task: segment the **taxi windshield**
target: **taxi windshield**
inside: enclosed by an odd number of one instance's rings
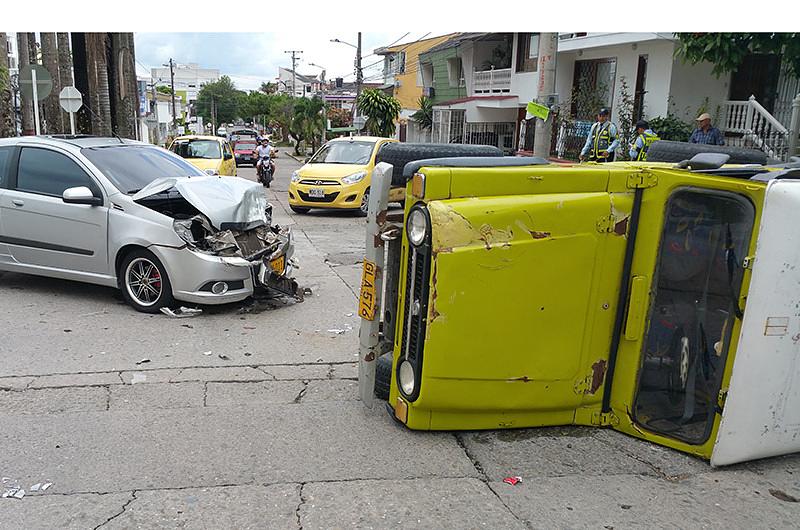
[[[183,158],[194,159],[218,159],[222,158],[219,141],[209,140],[195,139],[197,140],[178,140],[172,145],[171,150]]]
[[[353,164],[364,165],[369,163],[370,158],[375,142],[361,141],[339,141],[326,144],[312,157],[309,163],[347,164]]]

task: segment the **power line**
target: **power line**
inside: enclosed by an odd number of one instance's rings
[[[425,39],[432,32],[428,32],[423,35],[415,40],[405,44],[401,49],[394,53],[402,52],[406,50],[410,46]],[[362,70],[383,63],[384,59],[382,58],[381,60],[374,63],[366,67],[362,68]],[[352,74],[347,74],[335,77],[349,77],[355,73],[350,73]],[[400,40],[405,37],[405,35],[399,39]],[[388,45],[387,48],[392,45]],[[373,55],[375,54],[370,54]]]

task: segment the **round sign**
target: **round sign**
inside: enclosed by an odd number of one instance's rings
[[[63,88],[59,95],[59,101],[61,108],[68,112],[73,113],[78,111],[82,105],[82,95],[73,85]]]
[[[19,88],[24,98],[33,99],[33,73],[35,70],[36,76],[37,100],[42,101],[51,93],[53,85],[52,78],[47,69],[40,65],[36,64],[22,66],[19,73]]]
[[[356,129],[361,130],[365,126],[366,120],[363,116],[356,116],[353,120],[353,125]]]

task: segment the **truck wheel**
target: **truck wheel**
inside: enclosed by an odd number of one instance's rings
[[[763,165],[767,163],[766,154],[760,150],[727,146],[719,146],[660,140],[651,145],[647,153],[647,162],[677,162],[690,159],[695,155],[701,153],[724,153],[730,156],[729,164],[758,164]]]
[[[406,182],[402,175],[406,164],[413,161],[434,158],[457,157],[502,157],[503,153],[499,148],[487,145],[447,144],[405,143],[391,142],[383,145],[376,156],[376,163],[385,162],[393,165],[392,185],[405,187]]]
[[[375,385],[374,392],[376,397],[388,402],[390,390],[393,357],[391,352],[382,355],[377,359],[376,364]]]

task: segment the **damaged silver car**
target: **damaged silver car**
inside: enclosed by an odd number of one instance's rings
[[[260,185],[242,178],[208,176],[173,153],[151,145],[114,138],[78,137],[24,137],[0,141],[0,270],[42,275],[118,287],[126,301],[138,311],[153,313],[178,301],[205,304],[220,304],[244,300],[260,291],[272,290],[299,298],[298,286],[291,274],[296,267],[291,231],[271,223],[271,209]]]

